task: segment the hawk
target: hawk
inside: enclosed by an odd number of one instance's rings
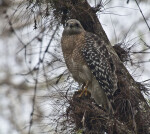
[[[105,42],[96,35],[92,33],[85,31],[81,24],[78,20],[75,19],[71,19],[67,21],[67,22],[64,29],[61,40],[61,44],[62,50],[66,65],[68,69],[72,75],[75,81],[77,81],[80,85],[82,84],[84,88],[82,93],[85,92],[89,91],[97,104],[103,106],[105,110],[109,112],[113,110],[112,106],[113,98],[113,94],[117,87],[116,85],[116,81],[115,68],[112,57],[107,48]]]

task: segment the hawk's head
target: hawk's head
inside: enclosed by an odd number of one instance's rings
[[[75,19],[72,19],[68,20],[65,26],[64,31],[65,34],[79,34],[84,31],[84,29],[79,21]]]

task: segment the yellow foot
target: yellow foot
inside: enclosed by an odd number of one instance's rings
[[[84,83],[82,86],[82,90],[79,96],[80,98],[85,92],[85,96],[87,96],[87,94],[88,90],[87,90],[89,83],[89,81],[87,81],[85,85]]]
[[[81,92],[79,96],[80,98],[85,92],[85,96],[87,96],[87,91],[88,93],[86,86]]]

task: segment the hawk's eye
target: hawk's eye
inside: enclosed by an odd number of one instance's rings
[[[79,25],[80,24],[76,23],[76,27],[79,27]]]

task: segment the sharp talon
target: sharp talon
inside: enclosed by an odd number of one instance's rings
[[[81,97],[84,93],[86,97],[87,95],[87,91],[88,93],[87,89],[89,82],[87,82],[85,86],[85,88],[83,84],[82,89],[83,89],[80,95],[78,96]]]
[[[86,97],[87,95],[87,91],[88,93],[87,88],[84,88],[79,96],[80,98],[84,93],[85,95]]]
[[[83,95],[84,91],[84,89],[83,89],[79,96],[80,97]]]

